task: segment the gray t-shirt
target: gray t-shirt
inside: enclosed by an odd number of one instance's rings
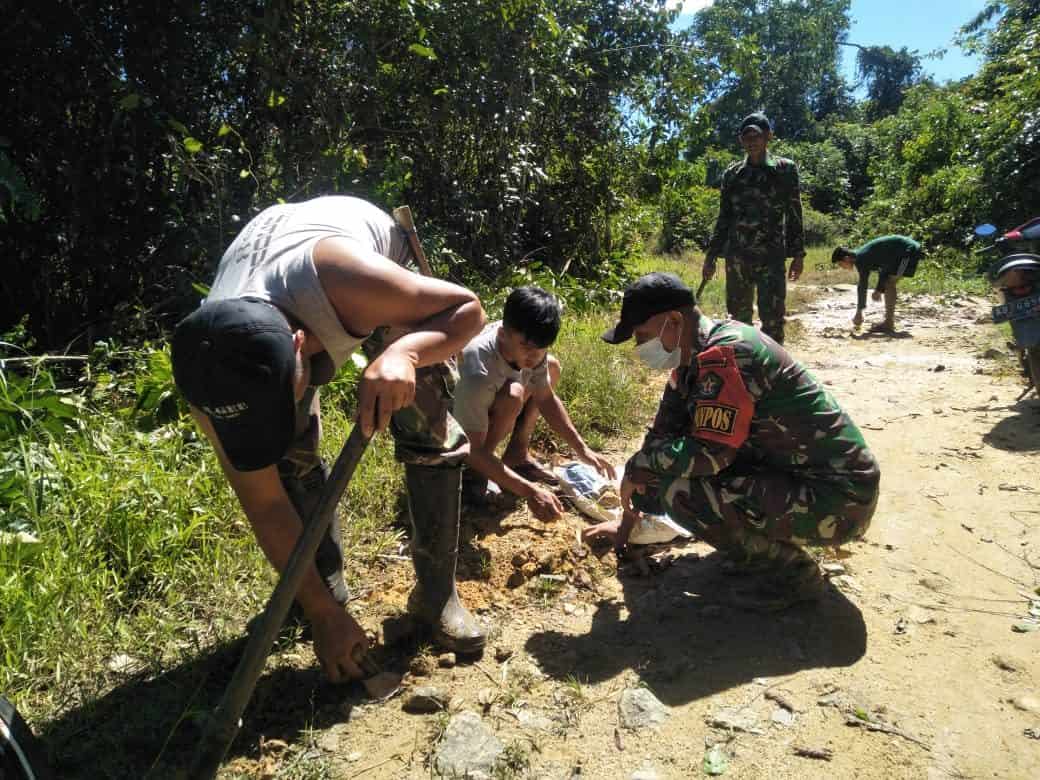
[[[455,389],[453,415],[466,433],[486,432],[488,428],[489,412],[497,393],[509,379],[519,383],[524,387],[544,388],[549,386],[549,380],[547,359],[532,369],[515,369],[506,362],[497,349],[497,336],[502,323],[498,321],[487,325],[480,334],[473,338],[462,351],[458,364],[459,376]]]
[[[224,253],[207,300],[214,301],[230,298],[254,297],[273,303],[291,314],[320,339],[337,370],[367,335],[354,335],[346,331],[320,283],[312,258],[313,247],[323,238],[335,236],[351,240],[362,254],[375,253],[405,267],[410,257],[406,236],[390,215],[364,200],[345,196],[328,196],[294,204],[280,204],[267,208],[249,222]]]

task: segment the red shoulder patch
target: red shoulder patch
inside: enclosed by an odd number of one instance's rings
[[[747,390],[736,363],[733,348],[728,346],[716,346],[697,354],[698,377],[694,395],[693,433],[695,437],[717,442],[738,449],[748,438],[751,420],[754,410],[754,400]]]

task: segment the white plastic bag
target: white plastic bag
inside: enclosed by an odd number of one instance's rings
[[[553,469],[560,480],[561,489],[570,497],[578,510],[592,519],[602,522],[617,521],[621,516],[621,506],[617,483],[611,482],[589,465],[579,462],[570,462]],[[641,545],[667,543],[678,538],[689,539],[692,535],[665,515],[644,514],[633,529],[629,539],[630,544]]]

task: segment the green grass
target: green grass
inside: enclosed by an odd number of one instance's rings
[[[647,396],[646,388],[651,373],[635,359],[631,344],[612,346],[602,341],[601,334],[616,323],[618,311],[565,316],[561,334],[551,350],[561,363],[562,371],[557,391],[578,431],[593,449],[600,449],[617,438],[635,433],[646,425],[655,407],[655,399]],[[536,445],[547,445],[550,434],[544,422],[540,422],[534,438]]]

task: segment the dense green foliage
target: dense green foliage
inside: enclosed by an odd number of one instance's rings
[[[6,262],[22,271],[0,281],[0,333],[24,317],[36,341],[50,347],[126,325],[134,312],[145,334],[154,334],[156,315],[177,313],[194,304],[191,282],[208,281],[219,254],[247,218],[276,199],[296,200],[332,192],[358,193],[388,208],[409,201],[431,242],[465,279],[495,279],[528,257],[593,278],[620,250],[610,228],[629,170],[619,101],[628,94],[632,106],[651,99],[672,13],[653,0],[522,0],[446,3],[429,0],[396,0],[252,3],[182,0],[161,5],[42,0],[32,12],[10,18],[3,33],[3,104],[8,107],[0,141],[0,236]]]

